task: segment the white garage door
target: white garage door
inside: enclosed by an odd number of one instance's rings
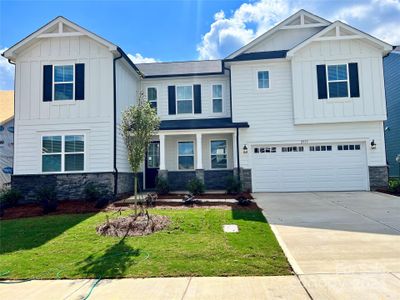
[[[252,174],[253,191],[258,192],[268,191],[272,192],[317,191],[341,191],[364,190],[368,190],[368,181],[367,177],[368,171],[366,157],[365,144],[361,143],[326,143],[324,144],[314,144],[298,146],[284,145],[256,145],[251,148]]]

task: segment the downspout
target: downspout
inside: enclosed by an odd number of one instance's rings
[[[239,127],[236,127],[236,148],[237,158],[236,156],[237,162],[237,166],[238,170],[237,175],[239,183],[241,179],[240,170],[240,160],[239,141]],[[232,84],[231,69],[226,67],[225,68],[225,63],[226,62],[222,61],[222,65],[223,69],[229,71],[229,89],[230,107],[231,121],[232,119]]]
[[[122,58],[123,56],[120,52],[120,56],[113,59],[113,115],[114,119],[113,126],[113,166],[115,175],[114,176],[114,195],[116,196],[118,192],[118,173],[117,164],[116,153],[117,145],[116,147],[117,141],[117,110],[116,106],[117,106],[116,84],[116,61]]]

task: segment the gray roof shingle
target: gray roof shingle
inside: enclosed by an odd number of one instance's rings
[[[164,77],[182,75],[194,75],[199,74],[203,75],[208,74],[218,74],[222,73],[222,60],[206,60],[204,61],[193,61],[171,62],[150,63],[146,63],[136,64],[139,69],[147,78],[156,77]]]

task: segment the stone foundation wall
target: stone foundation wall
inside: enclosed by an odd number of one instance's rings
[[[371,190],[375,190],[381,188],[387,188],[388,186],[388,170],[387,166],[369,166],[369,172],[370,188]]]
[[[243,192],[244,191],[252,191],[252,182],[251,173],[251,169],[246,169],[240,168],[240,179],[242,183]],[[238,169],[236,167],[233,171],[233,172],[236,177],[238,173]]]
[[[108,172],[110,173],[93,173],[71,174],[58,174],[36,175],[13,175],[11,181],[11,186],[19,190],[22,194],[24,198],[22,202],[37,202],[36,194],[42,187],[54,187],[57,194],[57,200],[83,200],[85,197],[85,186],[89,183],[93,183],[101,189],[104,197],[111,198],[113,197],[114,189],[114,173]]]
[[[179,190],[180,191],[184,191],[188,189],[186,187],[188,182],[192,179],[196,177],[196,172],[194,171],[169,171],[168,174],[168,180],[169,186],[171,191],[175,191]]]
[[[226,188],[227,177],[233,176],[233,170],[207,170],[205,171],[204,172],[204,181],[206,190],[225,190]]]
[[[117,190],[117,194],[119,195],[130,194],[134,192],[134,174],[132,173],[120,173],[122,172],[118,173]],[[138,191],[142,191],[143,189],[143,173],[138,173]]]

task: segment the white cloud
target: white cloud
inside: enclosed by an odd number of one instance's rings
[[[9,90],[13,89],[14,73],[14,65],[10,64],[7,59],[2,56],[0,56],[0,90]],[[9,48],[2,48],[4,49],[0,49],[0,54],[1,54]]]
[[[400,32],[399,30],[400,26],[400,22],[396,23],[394,22],[392,23],[387,23],[383,25],[376,28],[371,34],[376,37],[392,45],[400,45]]]
[[[347,23],[352,19],[356,19],[360,20],[363,19],[373,12],[374,8],[369,2],[368,4],[362,5],[357,5],[346,7],[343,8],[338,11],[333,18],[333,19],[338,20],[340,20]]]
[[[139,53],[134,54],[136,55],[128,54],[128,56],[132,61],[134,63],[152,63],[157,62],[159,61],[153,58],[144,57]]]
[[[290,14],[289,3],[284,0],[261,0],[254,3],[244,3],[233,13],[231,17],[227,17],[223,11],[217,12],[214,16],[214,22],[211,24],[210,29],[206,34],[202,36],[202,42],[196,47],[199,54],[199,59],[213,59],[220,58],[238,49],[269,29],[274,25]]]

